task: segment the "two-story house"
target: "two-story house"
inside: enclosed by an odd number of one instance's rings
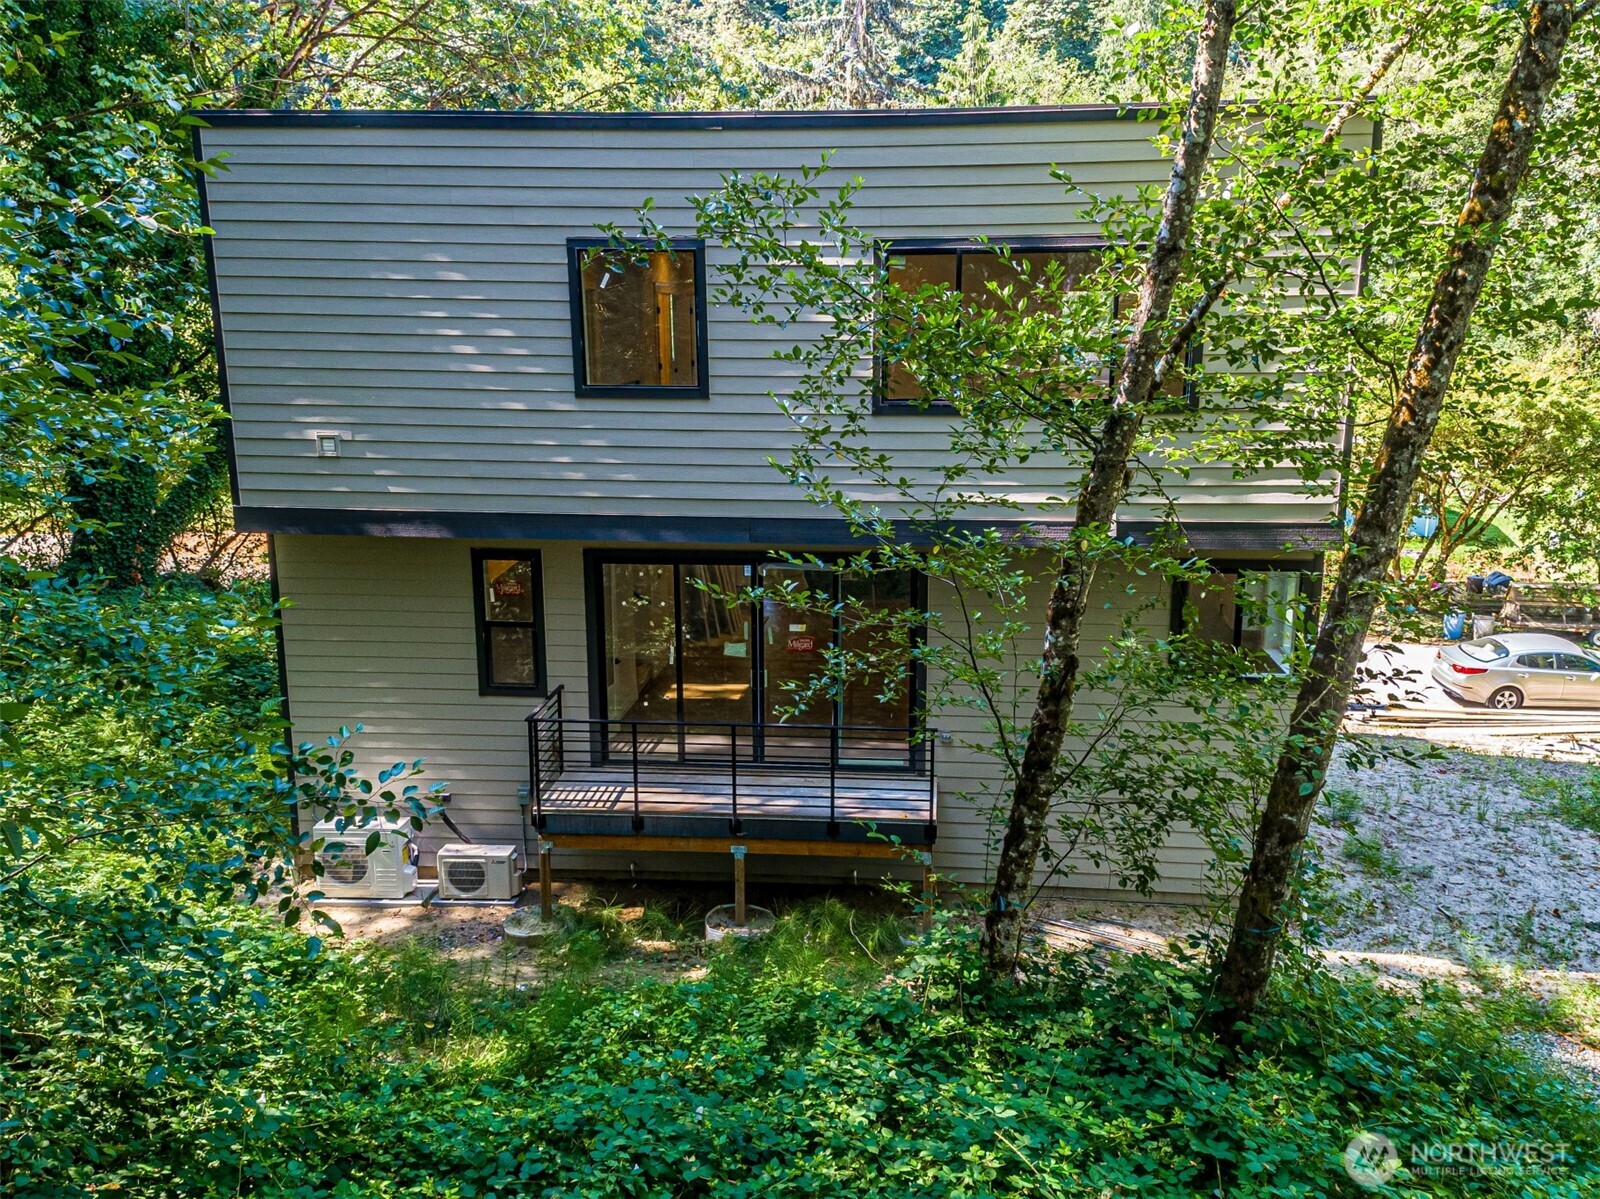
[[[730,846],[785,851],[765,867],[804,875],[864,869],[849,857],[876,849],[867,821],[933,853],[938,869],[972,881],[983,877],[993,835],[976,797],[994,791],[993,763],[958,746],[981,732],[967,713],[923,713],[916,679],[892,696],[865,684],[795,714],[786,685],[806,678],[839,630],[777,602],[729,606],[707,592],[794,577],[774,551],[840,552],[851,538],[768,463],[792,435],[769,393],[785,386],[782,333],[708,301],[723,249],[695,241],[688,195],[713,190],[726,172],[792,171],[832,150],[835,175],[862,178],[854,219],[894,246],[893,266],[917,278],[979,288],[995,257],[978,239],[1022,245],[1039,258],[1082,252],[1100,232],[1049,173],[1059,163],[1080,187],[1122,192],[1165,181],[1169,168],[1136,113],[1104,106],[984,110],[585,115],[512,112],[209,112],[197,148],[226,167],[203,185],[224,396],[231,416],[236,525],[270,535],[275,583],[285,601],[282,674],[298,738],[364,724],[353,746],[369,769],[420,756],[430,780],[448,783],[455,822],[476,839],[557,845],[557,870],[726,875]],[[1288,630],[1247,626],[1227,593],[1226,572],[1266,567],[1286,595],[1317,567],[1332,511],[1286,470],[1237,479],[1223,466],[1171,477],[1190,545],[1224,572],[1203,617],[1220,636],[1270,651]],[[806,585],[878,607],[938,602],[919,578],[808,572]],[[629,226],[645,199],[677,241],[673,252],[609,261],[590,253],[602,223]],[[946,446],[940,417],[884,394],[869,417],[887,444],[909,453]],[[1071,488],[1065,464],[1042,454],[995,482],[1023,508]],[[1166,629],[1177,597],[1152,593],[1166,584],[1130,576],[1106,579],[1100,632],[1115,628],[1120,606],[1153,598],[1152,629]],[[1193,893],[1206,865],[1200,845],[1176,837],[1164,856],[1163,893]],[[1135,534],[1158,514],[1131,502],[1119,527]],[[944,735],[915,737],[923,719]]]

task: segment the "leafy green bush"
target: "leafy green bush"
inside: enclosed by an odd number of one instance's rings
[[[1527,1016],[1438,986],[1412,997],[1290,966],[1237,1056],[1203,1032],[1207,977],[1199,965],[1138,959],[1103,970],[1086,958],[1058,958],[1015,987],[985,984],[960,921],[904,949],[902,923],[823,901],[786,916],[763,942],[715,951],[702,981],[603,987],[586,973],[634,935],[613,909],[581,912],[550,956],[564,981],[529,995],[460,972],[424,949],[324,951],[320,941],[285,928],[255,900],[286,846],[286,790],[271,777],[278,757],[236,733],[273,724],[263,677],[271,622],[258,602],[177,588],[125,596],[38,580],[0,595],[1,663],[8,707],[0,849],[0,1192],[31,1197],[113,1192],[133,1196],[665,1196],[1305,1195],[1355,1193],[1338,1160],[1355,1130],[1381,1130],[1399,1144],[1568,1142],[1569,1172],[1513,1177],[1467,1174],[1416,1180],[1426,1193],[1580,1195],[1600,1184],[1600,1121],[1590,1103],[1504,1035]],[[353,774],[339,738],[304,756],[295,795],[361,804],[421,804],[409,786],[396,801]],[[664,913],[651,931],[675,931]]]
[[[1494,1010],[1441,986],[1414,997],[1292,966],[1236,1059],[1200,1031],[1206,977],[1198,965],[1132,958],[1105,970],[1086,957],[1060,957],[1026,984],[983,992],[959,930],[921,944],[897,976],[865,981],[866,937],[825,907],[792,924],[787,944],[735,945],[713,954],[703,981],[608,988],[569,980],[530,996],[463,979],[420,949],[325,953],[255,910],[215,908],[188,944],[163,943],[143,965],[174,988],[166,1000],[147,990],[126,1016],[128,977],[4,978],[0,990],[30,992],[30,1019],[0,1042],[0,1180],[20,1197],[116,1188],[129,1195],[777,1196],[1194,1195],[1355,1195],[1339,1157],[1357,1129],[1381,1130],[1398,1144],[1568,1142],[1568,1173],[1397,1179],[1390,1190],[1432,1194],[1581,1195],[1600,1185],[1600,1123],[1594,1105],[1507,1040]],[[844,957],[795,955],[807,939]]]

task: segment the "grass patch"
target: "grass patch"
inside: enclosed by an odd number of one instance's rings
[[[1600,834],[1600,770],[1589,769],[1576,777],[1544,776],[1529,779],[1524,785],[1524,795],[1540,804],[1545,813],[1573,829]]]
[[[1557,992],[1550,1002],[1549,1009],[1556,1026],[1592,1048],[1600,1049],[1600,983],[1584,980],[1572,980],[1559,985]]]
[[[1404,866],[1397,854],[1385,847],[1377,836],[1351,833],[1341,846],[1341,854],[1344,859],[1353,863],[1369,874],[1381,878],[1389,879],[1402,877],[1405,872]]]
[[[1352,788],[1336,788],[1326,791],[1323,800],[1323,820],[1331,827],[1342,828],[1353,832],[1356,821],[1365,806],[1361,794]]]

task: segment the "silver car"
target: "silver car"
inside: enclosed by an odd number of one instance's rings
[[[1430,674],[1453,699],[1504,710],[1526,706],[1600,708],[1600,650],[1587,649],[1567,639],[1547,634],[1509,633],[1445,646],[1438,651]]]

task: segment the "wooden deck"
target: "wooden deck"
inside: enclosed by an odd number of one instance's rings
[[[756,836],[861,840],[870,838],[872,829],[911,844],[932,843],[936,816],[927,775],[838,771],[831,785],[828,773],[740,764],[735,778],[727,768],[665,767],[653,764],[639,776],[637,799],[630,765],[569,767],[541,783],[538,808],[544,830],[554,833],[623,833],[692,836],[747,833]]]

